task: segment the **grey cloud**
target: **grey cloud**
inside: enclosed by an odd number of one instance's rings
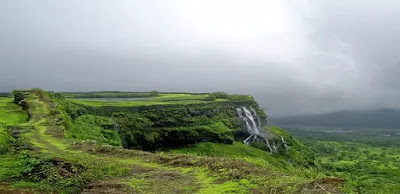
[[[400,96],[399,74],[400,70],[400,2],[387,0],[381,1],[280,1],[230,1],[181,1],[177,0],[163,1],[47,1],[15,1],[7,0],[0,3],[0,23],[2,27],[0,34],[0,91],[8,91],[15,88],[41,87],[48,90],[59,91],[115,90],[136,91],[147,91],[151,90],[170,91],[208,92],[221,90],[233,93],[251,93],[272,117],[277,116],[321,113],[351,109],[400,108],[397,102]]]

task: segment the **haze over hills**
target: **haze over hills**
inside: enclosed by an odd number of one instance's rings
[[[314,126],[337,127],[355,127],[378,128],[400,128],[400,109],[378,109],[380,110],[356,111],[342,111],[324,114],[314,115],[295,116],[289,117],[280,117],[275,119],[271,119],[271,122],[276,125],[283,125],[306,126]]]

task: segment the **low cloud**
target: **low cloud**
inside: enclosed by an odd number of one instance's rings
[[[254,95],[263,108],[273,117],[278,116],[323,113],[341,110],[351,110],[389,108],[400,108],[397,102],[400,96],[399,74],[400,28],[400,2],[387,0],[381,1],[295,1],[227,1],[156,1],[69,1],[57,2],[44,0],[40,3],[29,1],[17,1],[6,0],[0,8],[0,22],[3,26],[0,37],[0,90],[7,91],[16,88],[40,87],[44,89],[56,91],[118,90],[133,91],[147,91],[151,90],[200,92],[225,91],[232,93],[246,93]]]

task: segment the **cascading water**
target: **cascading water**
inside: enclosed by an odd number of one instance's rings
[[[112,119],[114,126],[114,130],[118,132],[120,132],[121,128],[118,122],[117,122],[113,119]]]
[[[248,109],[245,107],[239,107],[241,108],[237,108],[237,113],[240,118],[241,118],[245,125],[245,129],[250,135],[243,142],[243,143],[248,145],[252,142],[256,142],[258,141],[265,142],[267,145],[271,153],[273,152],[277,152],[277,150],[274,145],[273,147],[275,148],[272,148],[266,136],[266,134],[261,131],[261,119],[257,114],[255,110],[251,107]]]
[[[283,137],[284,136],[281,136],[281,140],[284,147],[287,152],[289,148],[288,147]]]
[[[118,132],[119,130],[120,132],[120,128],[118,123],[114,121],[114,130]]]

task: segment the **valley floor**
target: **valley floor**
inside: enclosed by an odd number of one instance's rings
[[[398,193],[400,190],[400,149],[398,146],[399,142],[396,141],[399,137],[394,136],[399,130],[385,129],[343,129],[308,127],[292,127],[288,130],[308,145],[314,151],[316,158],[316,162],[320,169],[324,170],[326,175],[331,176],[339,176],[344,177],[348,180],[345,191],[357,191],[361,193]],[[394,134],[391,137],[385,134]]]

